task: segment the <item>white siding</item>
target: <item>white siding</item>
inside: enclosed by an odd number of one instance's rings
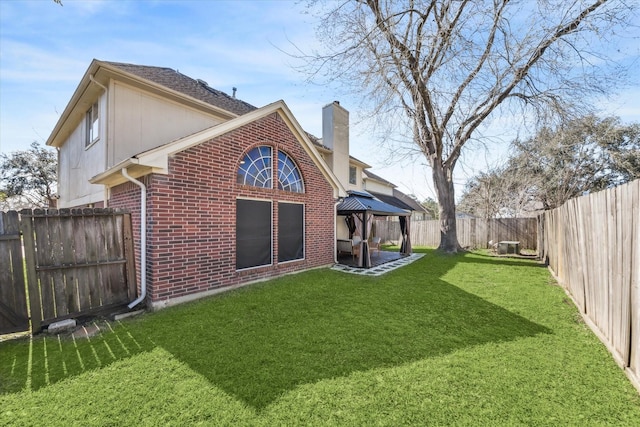
[[[58,206],[62,208],[79,206],[102,201],[104,197],[103,186],[90,184],[89,179],[104,170],[105,160],[106,110],[106,97],[104,93],[100,98],[99,103],[100,125],[99,130],[100,138],[89,147],[85,147],[85,123],[84,115],[72,133],[62,146],[59,152],[59,195]]]
[[[388,195],[393,195],[393,188],[387,185],[374,181],[370,179],[365,179],[365,189],[366,191],[378,193]]]
[[[145,92],[119,82],[112,82],[111,88],[113,93],[111,110],[113,114],[113,126],[112,131],[109,135],[109,156],[107,168],[125,159],[147,150],[154,148],[213,126],[222,122],[222,120],[196,110]]]

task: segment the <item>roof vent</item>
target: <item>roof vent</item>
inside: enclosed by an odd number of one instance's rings
[[[233,98],[237,98],[236,97],[237,88],[235,87],[232,88],[233,94]]]
[[[208,83],[205,81],[201,79],[197,79],[197,83],[198,81],[201,85],[208,86]]]

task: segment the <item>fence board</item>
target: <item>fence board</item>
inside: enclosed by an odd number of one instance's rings
[[[68,266],[76,265],[76,258],[75,243],[73,236],[75,232],[73,220],[69,209],[61,209],[59,219],[60,233],[63,237],[62,264]],[[75,286],[76,268],[69,267],[64,270],[63,284],[65,296],[65,300],[68,313],[73,313],[81,309],[74,296]]]
[[[21,212],[21,218],[20,225],[24,243],[25,263],[27,275],[29,298],[29,303],[32,333],[40,330],[43,316],[42,309],[42,301],[39,282],[36,271],[36,262],[35,239],[33,225],[30,215],[32,211],[22,211]]]
[[[0,333],[10,333],[23,331],[28,329],[29,322],[26,298],[26,285],[24,277],[22,247],[19,225],[19,217],[17,211],[0,212]]]
[[[131,215],[123,215],[122,221],[123,229],[123,252],[127,263],[125,268],[128,286],[128,300],[133,301],[137,295],[136,271],[134,247],[132,229]]]
[[[73,218],[74,229],[76,230],[74,237],[74,242],[76,254],[76,263],[80,265],[87,263],[87,253],[85,236],[86,234],[85,225],[86,221],[79,211]],[[77,310],[80,311],[84,307],[89,306],[89,288],[83,284],[89,283],[89,272],[84,268],[75,271],[75,274],[73,278],[73,290],[74,290],[77,303]]]

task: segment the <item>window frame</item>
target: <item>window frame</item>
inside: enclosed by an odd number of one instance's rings
[[[273,246],[274,242],[273,235],[274,228],[273,207],[273,200],[247,198],[237,197],[236,202],[235,244],[236,243],[235,251],[236,259],[235,265],[236,271],[240,271],[258,268],[273,266],[274,253]],[[255,213],[259,212],[257,203],[268,205],[269,231],[269,241],[268,245],[269,249],[268,258],[268,262],[261,264],[240,263],[240,253],[247,248],[256,248],[255,243],[256,237],[251,238],[252,242],[247,242],[247,237],[239,235],[241,231],[247,231],[246,228],[251,226],[243,225],[239,230],[240,220],[240,205],[246,203],[245,207],[248,209],[247,213]],[[247,245],[242,245],[240,241],[244,241]]]
[[[101,126],[99,101],[95,101],[90,107],[85,114],[85,118],[84,123],[85,127],[84,131],[84,137],[85,149],[89,148],[92,145],[99,140],[100,136],[100,130]]]
[[[260,145],[253,148],[244,154],[238,166],[236,173],[236,183],[240,185],[245,185],[258,188],[273,189],[273,175],[274,169],[273,154],[274,148],[269,145]],[[267,185],[255,185],[259,178]],[[264,149],[269,149],[269,157],[265,156]],[[268,158],[268,166],[263,160]],[[253,155],[257,150],[258,155]],[[252,178],[250,183],[248,178]],[[248,160],[250,164],[246,164]],[[268,176],[266,172],[268,170]]]
[[[305,188],[304,181],[301,170],[293,158],[289,154],[282,150],[278,149],[277,165],[278,165],[277,172],[278,189],[284,191],[301,194],[305,192]],[[284,168],[281,168],[281,155],[284,156],[284,161],[282,161],[283,166],[287,166],[289,169],[285,172]],[[286,187],[282,182],[281,178],[287,178]],[[289,179],[293,174],[297,180],[293,182]],[[299,188],[299,191],[291,189],[294,184]],[[282,174],[286,173],[286,175]]]
[[[306,257],[306,225],[305,223],[306,207],[304,203],[285,201],[278,201],[278,234],[277,238],[278,244],[278,254],[277,258],[279,264],[304,260]],[[288,219],[281,216],[284,212],[283,205],[301,207],[301,217],[299,222],[300,226],[300,236],[296,236],[295,239],[301,239],[301,254],[299,257],[291,258],[283,258],[283,243],[287,243],[286,241],[290,234],[286,235],[282,232],[287,228],[282,226],[282,221]]]
[[[357,185],[357,167],[355,166],[349,166],[349,184],[353,185]],[[353,178],[352,176],[353,174]]]

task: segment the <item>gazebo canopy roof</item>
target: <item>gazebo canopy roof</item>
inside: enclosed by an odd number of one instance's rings
[[[410,216],[410,212],[391,205],[376,198],[369,193],[361,191],[348,191],[349,196],[344,199],[337,207],[337,215],[347,215],[354,213],[368,212],[380,216]]]

